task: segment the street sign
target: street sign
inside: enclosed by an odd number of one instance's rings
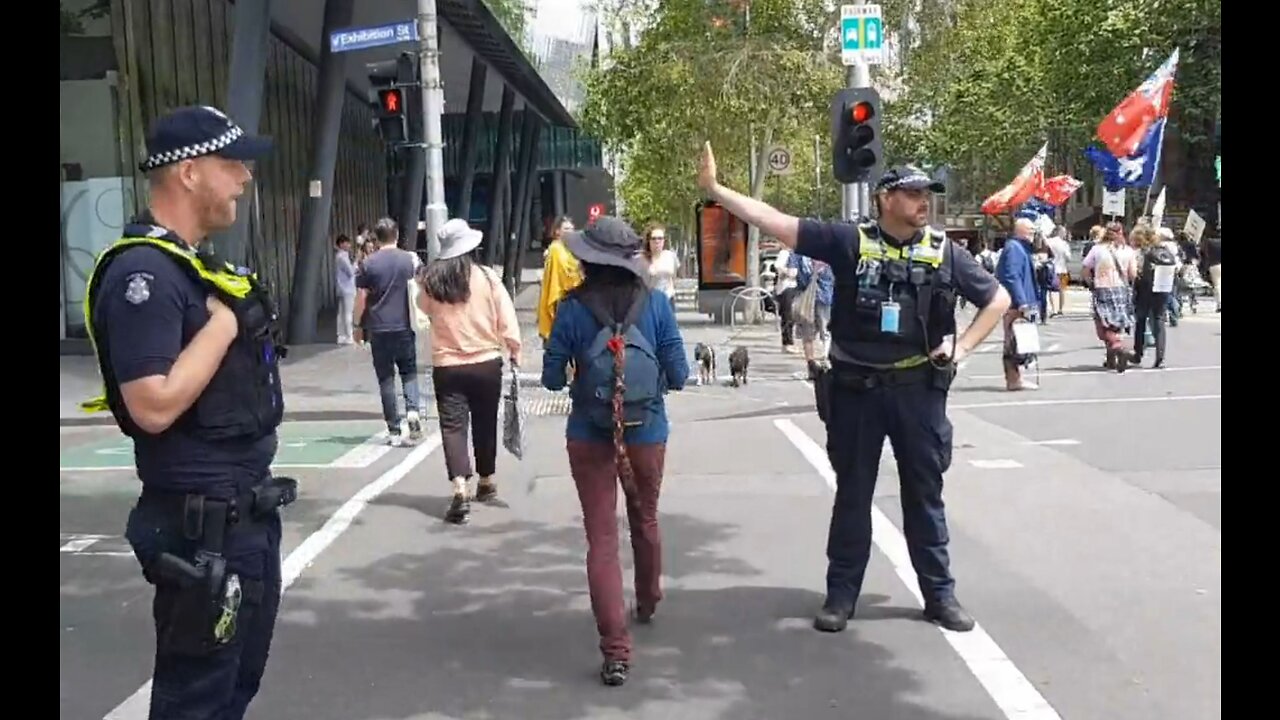
[[[1184,231],[1194,243],[1198,244],[1205,230],[1206,224],[1205,220],[1193,210],[1189,210],[1184,227]]]
[[[769,150],[767,159],[770,171],[773,174],[782,176],[791,175],[793,171],[792,162],[792,156],[789,150],[781,146],[773,146]]]
[[[841,5],[841,37],[842,63],[847,66],[859,63],[878,64],[883,63],[883,23],[880,5],[863,4],[865,5]]]
[[[1125,215],[1125,206],[1126,194],[1124,189],[1114,191],[1110,190],[1104,190],[1103,201],[1103,214],[1117,217]]]
[[[416,21],[404,21],[379,26],[364,28],[351,28],[335,31],[330,34],[330,52],[345,52],[408,42],[415,42],[419,40],[418,30]]]

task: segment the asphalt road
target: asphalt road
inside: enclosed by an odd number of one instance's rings
[[[249,717],[289,719],[596,718],[881,718],[958,719],[1125,718],[1200,719],[1221,717],[1221,316],[1199,316],[1171,332],[1167,370],[1102,373],[1102,351],[1084,317],[1060,318],[1046,328],[1039,391],[1008,393],[1000,380],[998,336],[967,362],[950,399],[956,446],[946,491],[957,594],[979,621],[980,631],[957,636],[920,621],[913,574],[901,543],[895,460],[886,452],[876,499],[876,546],[856,618],[842,635],[817,634],[809,624],[821,601],[831,495],[810,388],[793,376],[802,364],[760,331],[722,332],[713,342],[752,348],[752,382],[743,388],[701,387],[670,396],[673,423],[661,509],[666,597],[653,626],[638,628],[632,681],[617,690],[599,685],[597,640],[586,591],[582,522],[563,447],[563,404],[544,397],[530,427],[530,455],[522,462],[500,455],[501,506],[477,507],[467,528],[442,523],[448,490],[441,453],[431,440],[414,451],[361,444],[377,432],[371,423],[290,423],[278,471],[302,480],[303,497],[286,512],[287,589],[264,686]],[[144,718],[151,662],[150,592],[119,534],[138,487],[114,431],[81,428],[62,430],[60,484],[60,718]]]

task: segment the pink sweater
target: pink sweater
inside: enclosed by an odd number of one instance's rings
[[[506,356],[514,356],[518,360],[521,348],[521,336],[513,302],[496,274],[476,264],[471,268],[470,297],[467,302],[450,305],[434,300],[424,291],[419,294],[420,307],[431,319],[432,364],[438,367],[479,363]]]

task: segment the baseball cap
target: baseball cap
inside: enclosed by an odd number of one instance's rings
[[[220,110],[209,106],[191,106],[179,108],[158,118],[152,125],[146,140],[147,157],[138,167],[144,171],[149,171],[184,160],[209,155],[244,161],[257,160],[272,151],[273,143],[269,137],[249,135]]]
[[[877,192],[904,189],[914,190],[927,189],[935,193],[945,193],[945,184],[933,178],[919,168],[911,165],[893,167],[884,173],[874,187]]]

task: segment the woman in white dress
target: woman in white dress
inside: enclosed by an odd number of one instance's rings
[[[665,248],[665,227],[659,224],[653,224],[648,227],[645,236],[644,254],[649,270],[648,285],[653,289],[664,293],[675,311],[675,279],[678,267],[678,259],[674,251]]]

